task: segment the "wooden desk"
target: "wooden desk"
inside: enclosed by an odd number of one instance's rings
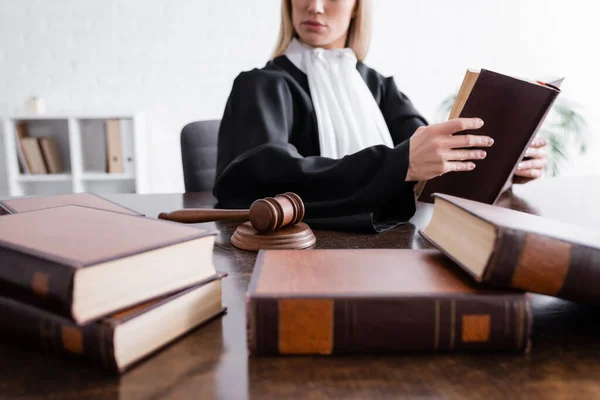
[[[432,399],[469,398],[535,399],[600,398],[600,309],[541,296],[534,296],[535,317],[533,347],[530,354],[382,356],[267,358],[248,359],[245,344],[244,294],[253,268],[255,254],[234,249],[228,242],[236,223],[210,224],[219,230],[214,257],[217,268],[230,273],[224,281],[224,302],[229,309],[228,315],[193,332],[119,378],[108,376],[77,360],[51,359],[37,352],[0,343],[0,398],[105,399],[180,399],[311,398],[358,398],[362,399],[412,397]],[[501,199],[500,205],[514,208],[596,228],[600,226],[600,214],[595,208],[600,190],[600,178],[565,178],[556,180],[546,179],[518,187]],[[417,230],[425,226],[430,218],[431,206],[421,206],[409,224],[379,235],[370,235],[321,231],[316,231],[318,248],[427,248],[426,243],[418,237]],[[211,206],[215,201],[208,193],[199,194],[113,195],[106,197],[154,217],[160,212],[182,208]]]

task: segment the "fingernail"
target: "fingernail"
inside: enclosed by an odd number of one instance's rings
[[[523,163],[519,163],[517,167],[517,169],[520,169],[518,170],[522,169],[523,165]]]
[[[479,151],[479,155],[478,153],[479,158],[483,158],[482,159],[486,157],[487,153],[484,151]]]
[[[478,128],[484,125],[484,121],[481,119],[477,118],[476,123],[476,125]]]
[[[489,146],[493,145],[494,143],[494,139],[490,138],[488,138],[487,142]]]
[[[473,163],[469,163],[468,167],[470,168],[468,169],[472,169],[471,170],[475,168],[475,164]]]

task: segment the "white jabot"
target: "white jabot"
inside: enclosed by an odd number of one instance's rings
[[[297,39],[293,39],[285,54],[294,65],[307,75],[310,92],[315,109],[319,131],[320,151],[322,156],[337,159],[374,145],[384,145],[393,148],[393,142],[388,128],[376,101],[356,67],[357,59],[351,48],[327,50],[320,48],[313,48],[300,43]]]

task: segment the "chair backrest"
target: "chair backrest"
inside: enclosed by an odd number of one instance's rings
[[[180,136],[185,192],[211,191],[213,187],[216,173],[217,145],[220,120],[209,120],[192,122],[184,126]]]

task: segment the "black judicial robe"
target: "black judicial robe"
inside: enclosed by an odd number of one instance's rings
[[[243,72],[235,79],[222,119],[219,132],[216,179],[213,192],[222,208],[248,208],[254,200],[290,191],[299,194],[307,208],[304,221],[315,228],[380,232],[408,221],[415,213],[414,182],[405,182],[409,159],[409,139],[417,128],[427,124],[426,120],[417,112],[407,97],[398,90],[392,78],[386,78],[359,61],[357,68],[379,105],[392,137],[395,148],[380,145],[370,147],[337,160],[320,156],[317,120],[310,94],[307,76],[284,55],[268,62],[264,68]]]

